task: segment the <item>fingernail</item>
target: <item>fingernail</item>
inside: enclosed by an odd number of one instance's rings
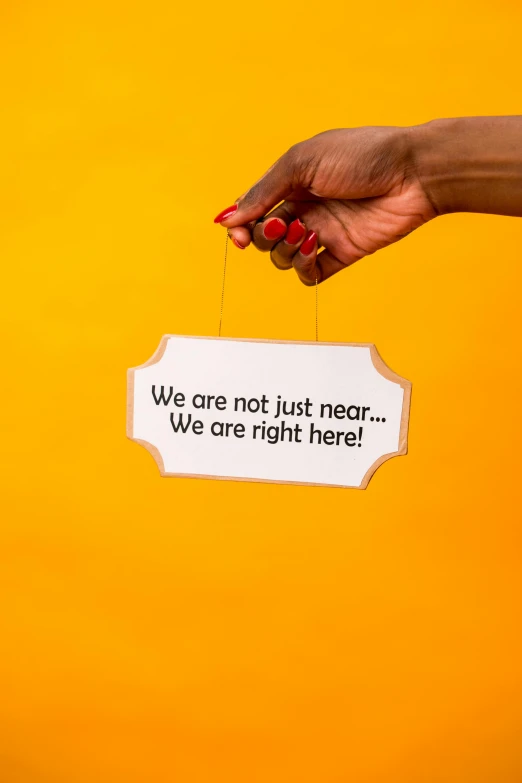
[[[272,240],[276,240],[281,238],[286,232],[286,226],[281,220],[277,218],[273,218],[266,223],[263,228],[263,234],[266,239]]]
[[[218,214],[214,219],[214,223],[220,223],[233,215],[237,210],[239,205],[235,204],[229,207],[228,207]]]
[[[233,243],[237,248],[242,250],[245,249],[245,246],[241,245],[234,237],[231,237]]]
[[[300,253],[305,256],[311,254],[316,244],[317,234],[313,231],[309,231],[299,249]]]
[[[307,228],[303,224],[299,219],[295,219],[290,225],[287,232],[285,239],[285,243],[292,245],[298,243],[303,237]]]

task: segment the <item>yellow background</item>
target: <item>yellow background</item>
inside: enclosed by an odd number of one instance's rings
[[[365,491],[160,478],[150,454],[125,438],[126,369],[148,360],[164,332],[215,335],[218,324],[224,234],[211,219],[240,194],[291,144],[329,127],[418,123],[440,116],[520,113],[520,5],[516,0],[398,3],[303,2],[298,4],[129,2],[4,2],[0,12],[0,196],[2,379],[0,575],[0,778],[3,783],[204,783],[519,783],[522,778],[522,560],[520,455],[522,219],[464,215],[441,218],[320,287],[320,336],[327,341],[373,341],[390,367],[413,382],[409,455],[381,467]],[[266,256],[230,249],[224,325],[225,336],[314,339],[313,292],[271,266]]]

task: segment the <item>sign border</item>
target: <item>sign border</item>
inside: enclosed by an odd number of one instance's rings
[[[256,483],[285,484],[301,486],[316,486],[346,489],[366,489],[372,476],[382,464],[393,457],[406,455],[408,451],[408,435],[412,383],[394,372],[384,361],[373,343],[350,343],[282,340],[189,335],[167,334],[162,336],[158,347],[149,360],[127,371],[127,409],[126,432],[128,438],[142,446],[151,454],[158,467],[161,477],[169,477],[237,481]],[[399,435],[399,449],[381,456],[369,467],[359,486],[350,486],[317,482],[304,482],[270,479],[186,473],[172,473],[164,471],[164,464],[159,450],[149,442],[133,436],[134,414],[134,372],[159,362],[165,352],[169,339],[173,337],[177,338],[284,344],[323,345],[349,347],[369,347],[372,363],[379,374],[389,380],[400,385],[404,392]]]

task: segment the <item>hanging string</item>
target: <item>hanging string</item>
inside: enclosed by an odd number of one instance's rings
[[[316,273],[315,284],[315,337],[317,343],[319,341],[318,330],[318,278]]]
[[[218,336],[221,337],[224,301],[225,285],[226,276],[227,256],[229,235],[227,230],[226,235],[225,243],[224,260],[223,272],[222,283],[221,300],[220,309],[220,318],[219,323]]]
[[[229,237],[228,232],[226,232],[224,256],[221,297],[220,308],[220,315],[218,333],[218,337],[221,337],[224,304],[224,300],[226,276],[228,245]],[[318,278],[316,273],[315,284],[315,341],[319,342],[318,317]]]

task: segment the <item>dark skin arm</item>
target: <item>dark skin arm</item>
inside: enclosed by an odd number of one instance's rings
[[[522,117],[478,117],[435,121],[411,128],[377,127],[331,130],[295,145],[278,160],[259,181],[230,207],[217,216],[216,221],[225,227],[236,245],[243,248],[252,242],[260,251],[269,251],[273,262],[280,269],[294,268],[303,284],[311,285],[324,280],[358,260],[400,239],[432,218],[452,212],[475,212],[522,216]]]

